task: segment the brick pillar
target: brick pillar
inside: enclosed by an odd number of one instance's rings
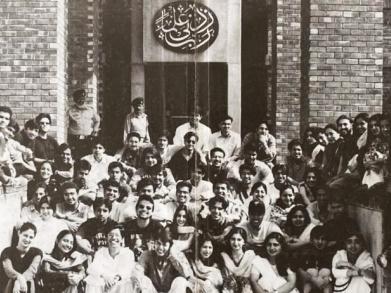
[[[280,161],[287,153],[287,143],[292,139],[300,137],[300,106],[301,68],[301,49],[300,45],[301,33],[301,0],[277,0],[277,12],[276,45],[277,56],[276,67],[276,135],[279,157]]]
[[[354,116],[359,112],[378,113],[382,111],[383,63],[383,0],[312,0],[311,5],[310,56],[309,113],[309,122],[314,125],[324,126],[327,122],[334,122],[339,115],[347,113]]]
[[[64,120],[65,114],[64,105],[67,89],[66,62],[67,22],[67,0],[1,0],[0,5],[0,52],[1,56],[0,67],[0,103],[12,107],[18,122],[22,125],[27,120],[34,117],[41,112],[46,112],[52,115],[54,128],[57,132],[58,141],[64,141]]]

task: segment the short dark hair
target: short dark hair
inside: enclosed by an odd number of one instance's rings
[[[219,152],[223,153],[223,154],[225,158],[225,154],[226,155],[224,150],[223,149],[218,147],[215,147],[211,149],[210,152],[210,156],[212,156],[215,154],[213,153]]]
[[[25,231],[30,230],[30,229],[33,230],[35,236],[37,233],[37,229],[35,225],[33,223],[29,222],[26,222],[20,227],[19,232],[21,233]]]
[[[254,166],[251,166],[247,164],[243,164],[239,166],[239,173],[240,175],[243,171],[247,170],[250,171],[251,175],[255,176],[256,174],[256,170]]]
[[[221,123],[227,120],[231,120],[229,121],[233,122],[233,118],[231,116],[227,115],[222,115],[219,120],[219,123]]]
[[[138,209],[138,207],[141,202],[142,201],[146,201],[150,202],[153,206],[153,210],[154,208],[154,201],[152,197],[147,195],[143,195],[139,197],[137,202],[136,205],[136,209]]]
[[[30,119],[26,121],[24,125],[24,129],[39,129],[39,125],[35,119]]]
[[[350,123],[352,123],[352,119],[346,115],[344,114],[342,115],[340,115],[337,119],[336,121],[337,125],[339,124],[340,120],[349,120]]]
[[[216,203],[222,203],[222,207],[225,211],[227,209],[228,205],[228,203],[224,197],[220,196],[219,197],[218,195],[213,197],[209,200],[208,204],[209,208],[213,207]]]
[[[68,181],[64,182],[61,186],[61,194],[62,194],[66,191],[64,190],[71,189],[75,189],[78,193],[79,189],[79,188],[76,183],[75,183],[71,181]]]
[[[176,185],[176,191],[181,188],[183,187],[187,187],[189,190],[190,193],[192,190],[192,184],[190,182],[186,181],[179,181]]]
[[[265,213],[265,206],[263,202],[261,201],[256,200],[252,200],[249,205],[248,212],[249,215],[264,215]]]
[[[106,190],[109,186],[118,188],[118,191],[120,187],[120,183],[112,179],[108,179],[110,180],[106,180],[104,183],[104,190]]]
[[[266,184],[260,181],[258,182],[257,182],[252,186],[251,190],[251,194],[252,194],[260,187],[261,187],[265,190],[266,194],[268,190]]]
[[[125,230],[123,226],[120,224],[114,223],[112,224],[107,226],[105,230],[106,231],[106,235],[107,235],[112,231],[118,229],[120,232],[121,237],[124,238],[125,236]]]
[[[128,133],[126,137],[126,141],[128,141],[131,137],[135,137],[139,139],[140,141],[141,139],[141,135],[137,132],[131,131],[133,132]]]
[[[359,119],[361,119],[367,122],[368,122],[369,118],[369,114],[364,112],[361,112],[363,113],[359,113],[356,117],[355,115],[354,122],[354,123]]]
[[[95,211],[100,207],[104,205],[105,206],[111,211],[112,209],[112,204],[110,200],[106,198],[98,198],[94,201],[93,206],[93,210]]]
[[[10,107],[6,106],[0,106],[0,112],[8,113],[10,115],[10,119],[12,117],[13,113]]]
[[[75,165],[75,170],[86,170],[90,171],[91,169],[91,164],[86,160],[82,159],[82,160],[76,162]]]
[[[184,135],[184,141],[188,141],[191,137],[195,137],[198,142],[199,138],[198,136],[195,132],[191,131],[190,131],[188,132]]]
[[[152,179],[150,178],[142,178],[138,183],[137,185],[137,189],[136,190],[138,194],[141,190],[143,188],[147,186],[153,186],[153,190],[155,191],[156,187]]]
[[[310,240],[312,240],[316,238],[318,238],[322,236],[324,236],[326,240],[326,231],[324,227],[325,226],[321,226],[319,225],[317,226],[316,226],[311,230],[310,235]]]
[[[327,124],[324,128],[325,132],[327,129],[331,129],[335,131],[336,132],[338,132],[337,126],[333,123],[331,123]]]
[[[300,146],[302,149],[302,144],[300,140],[296,139],[291,140],[288,144],[288,150],[291,151],[292,151],[292,149],[296,146]]]
[[[275,164],[277,165],[273,166],[272,171],[273,175],[277,174],[277,171],[281,170],[283,173],[284,174],[286,175],[287,173],[287,168],[286,164],[278,163],[280,164]]]
[[[114,169],[116,168],[120,168],[121,172],[125,171],[124,170],[123,164],[122,163],[117,161],[115,161],[111,162],[108,166],[108,172],[109,172]]]
[[[36,117],[36,121],[39,123],[43,118],[47,118],[48,119],[50,124],[52,124],[52,120],[50,114],[46,113],[41,113]]]
[[[77,89],[79,90],[75,90],[73,93],[73,98],[75,99],[81,97],[86,97],[86,91],[83,89]]]

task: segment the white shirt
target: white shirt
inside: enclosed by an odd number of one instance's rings
[[[89,174],[88,175],[88,179],[91,184],[96,185],[101,181],[108,178],[108,167],[111,162],[115,161],[114,157],[109,155],[103,154],[102,158],[99,162],[95,159],[93,153],[82,158],[83,159],[87,161],[91,164],[91,170]]]
[[[173,141],[174,145],[183,146],[184,146],[184,135],[189,132],[195,132],[198,136],[198,141],[196,145],[196,149],[203,153],[204,153],[208,152],[209,142],[210,137],[212,133],[210,128],[207,126],[201,123],[199,123],[197,129],[191,126],[189,122],[186,123],[181,125],[177,127]]]
[[[273,182],[274,178],[271,170],[269,166],[263,162],[262,162],[256,159],[254,168],[255,166],[256,173],[252,181],[252,185],[253,184],[260,181],[266,184],[266,185],[271,182]],[[244,160],[240,160],[238,161],[234,161],[230,164],[227,166],[229,171],[227,175],[228,178],[234,178],[240,180],[241,180],[239,172],[239,169],[242,164],[244,164]],[[260,176],[263,176],[262,180],[261,181]]]
[[[214,148],[214,147],[218,147],[224,150],[225,154],[225,158],[227,159],[233,156],[239,156],[241,145],[241,138],[239,134],[232,131],[230,131],[228,136],[226,137],[222,135],[221,131],[219,131],[214,133],[210,136],[209,147],[210,150]]]

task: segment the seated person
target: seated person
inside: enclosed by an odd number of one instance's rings
[[[74,170],[75,168],[74,177],[74,181],[79,188],[79,200],[85,204],[91,205],[95,199],[97,195],[98,187],[96,183],[92,183],[89,178],[89,174],[91,170],[91,164],[86,160],[80,160],[75,163]]]
[[[103,197],[103,191],[105,183],[109,180],[113,180],[118,182],[122,191],[127,195],[122,198],[125,201],[132,192],[131,188],[127,183],[128,176],[127,175],[124,168],[122,163],[120,162],[114,161],[109,164],[108,168],[108,172],[109,178],[105,179],[100,182],[99,181],[99,186],[98,197]]]
[[[267,188],[265,184],[261,182],[256,182],[253,186],[251,190],[250,197],[245,200],[243,208],[244,212],[248,215],[249,204],[253,201],[258,201],[263,203],[265,207],[265,213],[264,215],[266,219],[270,219],[270,214],[272,209],[271,200],[268,194]]]
[[[273,205],[270,211],[270,215],[268,219],[269,220],[276,223],[281,229],[284,229],[288,214],[291,209],[297,204],[300,194],[295,193],[292,185],[286,184],[281,190],[281,197],[277,201],[275,205]]]
[[[61,292],[63,293],[78,292],[78,288],[82,290],[82,285],[81,281],[85,278],[85,267],[87,264],[87,257],[79,252],[76,251],[77,244],[74,234],[68,230],[63,230],[58,234],[54,248],[50,254],[44,255],[42,263],[42,280],[44,292]]]
[[[192,190],[190,194],[190,204],[194,210],[197,215],[200,209],[202,204],[214,196],[213,191],[213,185],[210,181],[203,180],[206,171],[206,167],[203,163],[198,163],[190,172],[190,180],[188,180],[192,186]]]
[[[194,219],[195,222],[196,220],[196,215],[195,210],[201,208],[201,211],[204,206],[205,205],[198,206],[191,203],[190,202],[190,195],[192,191],[192,186],[190,182],[186,181],[179,181],[176,186],[176,189],[175,198],[171,200],[168,206],[169,206],[169,213],[172,214],[176,211],[178,207],[185,206],[192,215]]]
[[[240,179],[239,184],[240,191],[239,193],[239,197],[242,203],[245,203],[251,196],[251,194],[252,186],[258,183],[263,183],[259,181],[254,183],[254,178],[256,175],[256,169],[252,166],[244,164],[241,164],[239,168]]]
[[[164,130],[159,134],[158,135],[157,140],[155,145],[159,153],[162,160],[162,164],[165,165],[170,161],[172,157],[178,150],[182,148],[182,145],[178,145],[180,146],[169,144],[170,133],[166,130]]]
[[[135,173],[137,169],[141,167],[141,160],[142,152],[141,141],[141,137],[139,133],[135,132],[129,132],[126,138],[126,143],[123,148],[118,151],[115,156],[116,159],[124,164],[124,167],[129,177],[131,177]]]
[[[46,187],[46,191],[50,197],[55,197],[57,187],[55,181],[53,177],[54,171],[53,164],[48,161],[44,161],[39,167],[35,175],[34,179],[28,182],[27,189],[27,198],[28,200],[32,199],[33,195],[33,194],[36,190],[36,186],[39,185],[44,184]]]
[[[292,186],[294,188],[295,192],[298,192],[298,189],[293,180],[287,176],[287,171],[288,173],[287,166],[284,164],[277,164],[272,168],[273,178],[274,176],[274,181],[268,185],[267,184],[268,194],[271,199],[272,204],[276,203],[277,199],[280,198],[281,189],[285,187],[288,184]]]
[[[218,180],[222,180],[227,179],[228,170],[226,167],[225,157],[225,153],[224,150],[218,147],[216,147],[211,149],[210,154],[210,158],[209,162],[206,176],[206,180],[211,181],[209,182],[213,183]]]
[[[64,143],[59,146],[57,150],[56,155],[54,162],[54,175],[56,182],[57,185],[59,185],[66,181],[71,181],[74,175],[74,161],[73,161],[71,149],[69,145],[65,143]]]
[[[179,206],[174,214],[173,221],[168,227],[168,229],[171,233],[173,239],[173,243],[176,249],[182,251],[187,251],[190,247],[196,231],[193,217],[186,206]]]
[[[36,121],[35,119],[28,119],[24,125],[24,129],[21,131],[15,134],[14,139],[24,146],[31,149],[32,151],[34,148],[35,140],[38,135],[39,129],[39,125]]]
[[[331,272],[331,264],[334,253],[327,245],[328,244],[323,226],[315,226],[310,233],[310,243],[303,247],[300,252],[298,260],[298,273],[302,280],[303,286],[302,293],[310,293],[314,289],[319,290],[324,293],[332,293]]]
[[[81,224],[87,220],[87,218],[91,216],[91,212],[90,207],[80,202],[78,198],[78,188],[76,184],[72,182],[65,182],[61,187],[61,193],[64,201],[56,204],[56,209],[55,216],[60,219],[64,220],[68,227],[72,232],[76,232]]]
[[[17,245],[5,248],[2,252],[0,258],[1,263],[0,268],[0,292],[7,293],[21,293],[28,292],[28,289],[34,292],[37,271],[42,258],[42,254],[41,250],[32,246],[32,242],[36,235],[37,231],[35,226],[31,223],[27,222],[22,225],[18,233],[18,240]]]
[[[301,143],[299,140],[295,139],[295,140],[290,141],[288,145],[289,155],[287,158],[286,167],[287,165],[287,176],[288,176],[293,179],[296,183],[296,185],[304,181],[305,177],[304,177],[306,169],[308,164],[308,160],[304,157]]]
[[[303,198],[305,205],[307,206],[312,202],[316,200],[314,192],[319,185],[322,184],[321,173],[319,169],[315,167],[311,167],[307,168],[304,174],[304,182],[302,182],[299,186],[299,191]]]
[[[153,235],[155,249],[143,252],[136,268],[145,275],[139,281],[142,287],[142,292],[160,292],[165,293],[186,292],[186,289],[189,285],[187,280],[191,274],[191,268],[184,254],[173,249],[172,250],[173,240],[170,234],[167,230],[161,230]]]
[[[314,193],[316,201],[310,203],[307,207],[311,220],[315,225],[323,224],[327,221],[331,219],[331,215],[329,209],[329,188],[325,185],[319,185],[314,191]]]
[[[45,196],[47,196],[46,185],[45,183],[41,182],[42,183],[38,183],[34,186],[35,190],[34,192],[33,190],[33,196],[30,201],[29,199],[27,202],[23,203],[20,218],[20,224],[24,223],[25,222],[33,222],[38,219],[40,218],[39,203],[41,199]]]
[[[117,224],[116,222],[109,218],[110,213],[112,208],[112,204],[110,200],[106,198],[97,198],[93,205],[95,217],[89,219],[80,226],[77,232],[76,237],[77,242],[79,250],[86,254],[93,255],[99,248],[107,246],[107,241],[106,234],[108,227],[111,227]]]

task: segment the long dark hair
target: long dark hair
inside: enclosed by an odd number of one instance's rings
[[[204,264],[208,266],[211,266],[218,263],[218,255],[219,257],[217,246],[213,238],[207,234],[199,234],[194,240],[192,246],[192,253],[191,257],[195,260],[198,259]],[[208,241],[210,241],[213,247],[213,251],[211,255],[207,260],[203,260],[200,256],[200,251],[203,244]]]
[[[226,237],[225,242],[226,240],[226,252],[230,255],[232,255],[232,248],[230,244],[230,238],[235,234],[239,234],[244,240],[243,252],[244,251],[246,251],[247,237],[247,233],[243,228],[239,227],[233,227],[230,231]]]
[[[186,205],[180,205],[182,206],[178,206],[174,214],[173,218],[173,222],[170,227],[170,230],[174,239],[176,239],[179,237],[178,230],[178,226],[176,221],[176,217],[177,217],[180,211],[185,211],[186,215],[186,226],[195,226],[193,218],[189,210]]]
[[[75,251],[77,247],[76,238],[74,234],[71,231],[67,230],[62,230],[57,236],[56,238],[55,245],[51,253],[51,256],[59,260],[62,258],[60,257],[65,257],[67,258]],[[61,240],[64,237],[69,234],[70,235],[72,235],[73,239],[73,248],[68,253],[64,254],[61,252],[58,246],[58,244]]]
[[[291,236],[294,235],[299,236],[296,234],[301,234],[304,229],[311,223],[311,220],[308,212],[305,206],[303,205],[295,205],[289,212],[287,216],[287,221],[285,226],[287,234]],[[292,219],[294,215],[297,211],[301,211],[303,213],[304,217],[304,225],[303,227],[299,229],[293,225],[292,220]]]
[[[290,264],[289,258],[286,253],[286,242],[284,237],[281,233],[277,232],[271,232],[265,239],[264,244],[264,248],[261,254],[261,256],[269,260],[269,256],[266,249],[267,245],[267,244],[271,239],[275,239],[281,246],[281,253],[277,255],[275,260],[276,264],[277,270],[280,276],[284,276],[284,277],[288,275],[287,270],[287,269],[290,268],[289,262]]]

